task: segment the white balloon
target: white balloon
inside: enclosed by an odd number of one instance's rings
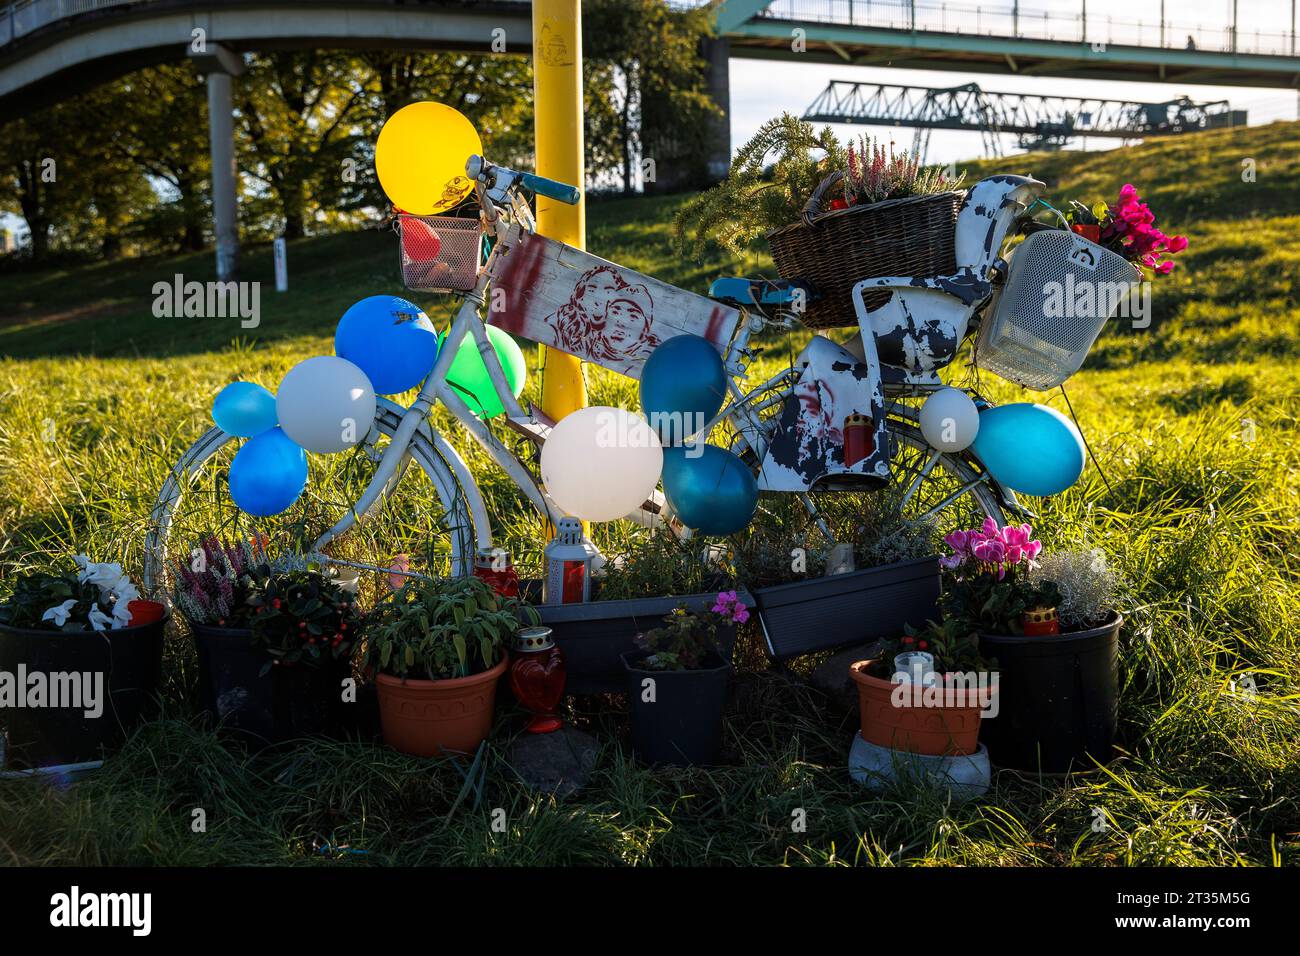
[[[636,510],[653,493],[663,468],[663,452],[658,437],[642,416],[619,408],[594,406],[570,413],[554,427],[543,445],[541,456],[541,476],[547,492],[557,505],[568,514],[589,521],[608,521],[623,517]]]
[[[376,411],[376,398],[369,379],[360,368],[348,360],[334,356],[317,356],[305,360],[292,368],[280,383],[276,398],[276,408],[280,425],[287,436],[304,449],[319,453],[333,453],[345,450],[363,440],[371,429]]]
[[[979,430],[979,413],[974,401],[961,389],[946,387],[932,394],[921,407],[919,418],[920,428],[925,439],[934,448],[940,451],[952,453],[964,450],[974,442]]]

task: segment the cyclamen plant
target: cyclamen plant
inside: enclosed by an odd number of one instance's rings
[[[1030,574],[1042,549],[1041,541],[1033,539],[1030,524],[1000,527],[989,517],[980,529],[955,531],[943,539],[953,551],[939,562],[951,575],[943,597],[944,616],[954,620],[968,632],[977,631],[996,634],[1022,634],[1022,617],[1026,611],[1039,607],[1056,607],[1061,598],[1053,581],[1032,581]]]
[[[33,628],[67,632],[102,631],[128,627],[132,617],[129,603],[140,599],[140,594],[118,563],[94,563],[84,554],[74,558],[78,572],[55,575],[39,573],[18,578],[12,593],[0,606],[0,624],[20,628]]]
[[[637,644],[651,653],[640,662],[643,667],[653,670],[691,670],[703,668],[711,655],[718,655],[717,630],[720,625],[746,623],[749,618],[747,606],[740,601],[735,590],[718,593],[714,604],[708,612],[695,614],[678,607],[664,618],[665,626],[654,629],[638,637]]]

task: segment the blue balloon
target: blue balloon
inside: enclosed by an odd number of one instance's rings
[[[376,295],[360,300],[348,309],[339,322],[335,337],[335,351],[338,356],[352,362],[365,372],[377,394],[388,395],[397,394],[419,385],[432,369],[438,354],[437,334],[431,322],[418,306],[402,298],[388,295]]]
[[[1079,431],[1071,420],[1055,409],[1040,404],[1018,403],[982,409],[978,434],[971,448],[996,480],[1016,492],[1036,496],[1050,496],[1064,491],[1079,479],[1085,463],[1085,447]]]
[[[251,382],[238,381],[225,386],[215,399],[212,408],[212,416],[216,425],[229,434],[241,437],[253,437],[278,425],[275,396],[262,386]]]
[[[230,494],[236,506],[246,513],[255,516],[268,516],[282,512],[295,502],[304,489],[307,478],[307,453],[286,435],[281,428],[277,427],[249,439],[236,454],[229,469]]]
[[[724,449],[710,445],[664,448],[663,486],[665,495],[673,510],[684,524],[705,534],[726,535],[741,531],[752,519],[756,510],[758,498],[757,484],[751,471],[738,456]]]
[[[721,408],[727,393],[727,376],[718,350],[707,340],[697,335],[679,335],[666,340],[652,352],[642,371],[640,393],[642,407],[651,426],[656,429],[664,446],[679,444],[710,421]]]

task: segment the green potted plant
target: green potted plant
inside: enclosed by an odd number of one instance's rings
[[[13,579],[11,592],[0,602],[0,720],[7,736],[7,758],[17,766],[29,768],[73,765],[97,761],[133,728],[156,713],[166,612],[160,603],[143,600],[118,563],[95,563],[79,554],[76,571],[24,574]]]
[[[997,690],[992,664],[981,656],[977,639],[957,620],[950,618],[886,642],[879,657],[854,663],[849,671],[858,688],[861,738],[878,747],[926,756],[964,756],[976,753],[982,716],[991,706]]]
[[[946,609],[978,636],[981,652],[998,660],[1001,692],[998,718],[984,722],[982,737],[993,761],[1001,766],[1033,772],[1062,773],[1090,767],[1113,757],[1118,707],[1118,633],[1123,620],[1115,608],[1119,581],[1100,550],[1084,549],[1045,554],[1028,524],[1003,528],[989,527],[948,536],[953,552],[943,560],[951,576],[944,598]]]
[[[473,752],[488,735],[492,726],[497,684],[507,667],[509,642],[524,623],[535,623],[535,613],[515,599],[498,595],[486,582],[474,577],[411,580],[372,609],[365,622],[362,667],[375,673],[384,741],[396,749],[416,756],[434,756],[444,752]]]
[[[664,617],[663,625],[638,636],[636,651],[622,655],[630,706],[630,732],[634,751],[648,763],[700,765],[714,761],[721,742],[722,720],[731,665],[723,654],[723,645],[734,638],[734,627],[749,620],[748,608],[736,591],[718,592],[708,610],[691,611],[681,606]]]

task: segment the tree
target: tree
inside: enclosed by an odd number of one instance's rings
[[[305,236],[310,213],[336,199],[349,188],[343,160],[358,158],[360,141],[370,133],[357,124],[370,92],[366,77],[356,77],[353,57],[346,53],[309,51],[257,54],[251,58],[249,71],[239,79],[239,130],[244,159],[242,170],[273,198],[281,233],[289,239]]]
[[[722,113],[708,95],[701,44],[711,31],[707,8],[677,12],[660,0],[585,0],[583,7],[585,82],[591,90],[586,126],[596,170],[611,168],[616,161],[624,193],[635,191],[637,161],[645,157],[654,161],[656,167],[671,169],[676,180],[683,183],[700,178],[694,167],[702,167],[711,126]]]

